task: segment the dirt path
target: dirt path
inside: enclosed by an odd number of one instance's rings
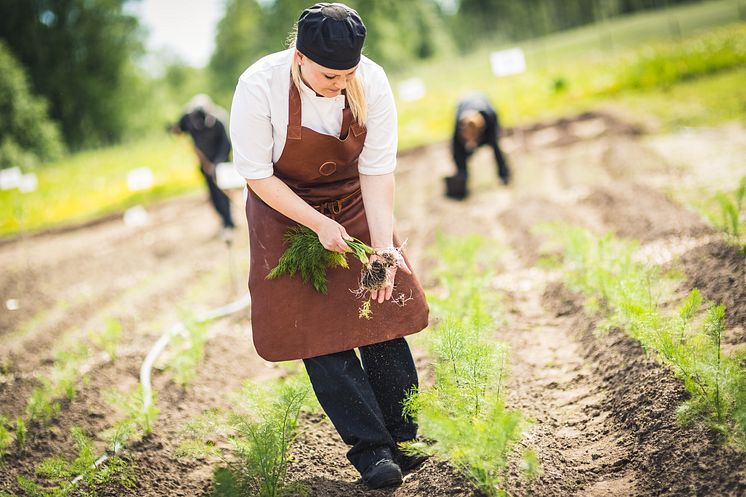
[[[696,156],[717,157],[715,149],[746,150],[746,130],[727,127],[728,142],[707,130],[682,140],[689,147],[697,141],[696,153],[666,155],[666,151],[683,147],[681,136],[640,137],[636,130],[606,116],[591,116],[515,132],[504,141],[516,175],[511,189],[499,188],[488,151],[479,151],[471,167],[472,196],[465,202],[443,201],[441,179],[453,169],[446,145],[428,147],[402,156],[398,173],[397,221],[399,231],[409,238],[409,256],[425,284],[433,262],[425,250],[439,231],[454,236],[477,232],[505,243],[502,267],[493,289],[505,293],[507,324],[495,332],[496,338],[512,343],[511,404],[535,419],[525,441],[539,453],[543,475],[532,485],[510,475],[505,485],[515,496],[736,495],[746,491],[743,457],[718,447],[710,433],[700,428],[679,428],[672,414],[684,395],[677,381],[621,335],[598,340],[577,299],[555,284],[556,276],[536,268],[542,238],[530,229],[540,222],[563,221],[642,240],[665,259],[680,253],[690,281],[703,284],[706,297],[731,305],[728,340],[734,347],[743,344],[745,312],[740,294],[746,286],[744,260],[721,246],[695,214],[669,201],[660,188],[672,181],[696,181],[708,177]],[[69,428],[76,425],[95,435],[121,415],[106,401],[106,389],[132,390],[136,385],[139,364],[156,337],[185,314],[224,305],[243,288],[246,268],[246,234],[243,225],[236,236],[230,265],[227,248],[217,239],[218,223],[201,194],[151,207],[152,224],[132,229],[115,219],[82,229],[26,238],[0,245],[0,298],[18,300],[19,310],[0,310],[0,406],[8,418],[21,414],[38,375],[50,371],[54,352],[67,338],[82,338],[113,317],[124,327],[120,357],[95,363],[75,402],[66,403],[49,431],[32,427],[29,448],[24,454],[11,454],[0,472],[0,490],[16,491],[15,474],[33,474],[33,465],[51,454],[70,455]],[[286,370],[263,363],[251,346],[248,312],[211,324],[205,359],[195,383],[186,390],[175,384],[167,371],[155,370],[155,385],[160,413],[153,436],[133,446],[129,454],[139,471],[134,489],[111,491],[119,496],[201,495],[209,490],[213,469],[207,461],[185,462],[176,456],[180,430],[188,419],[211,407],[229,407],[229,396],[246,378],[258,381],[283,375]],[[431,460],[406,478],[400,489],[366,492],[343,456],[346,449],[327,421],[307,418],[296,447],[292,478],[309,484],[313,496],[389,495],[398,497],[478,495],[447,463]],[[732,164],[710,163],[710,174],[738,175]],[[428,357],[416,350],[417,366],[424,372]]]

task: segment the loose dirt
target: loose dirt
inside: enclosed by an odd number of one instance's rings
[[[688,287],[698,286],[706,297],[728,306],[728,344],[741,347],[744,336],[744,257],[721,243],[696,214],[662,194],[665,184],[692,182],[707,175],[693,156],[717,157],[718,147],[725,146],[718,130],[686,130],[686,136],[651,137],[607,114],[586,115],[508,132],[503,142],[514,171],[514,183],[508,189],[499,185],[489,152],[480,149],[470,164],[472,195],[464,203],[443,199],[442,177],[453,172],[447,145],[428,146],[401,156],[398,172],[397,229],[408,241],[408,252],[423,282],[431,284],[434,261],[425,249],[439,232],[455,236],[478,232],[504,243],[500,271],[491,288],[503,294],[505,324],[495,331],[495,338],[512,344],[512,372],[508,402],[534,420],[523,441],[538,453],[542,472],[538,480],[528,483],[513,469],[506,475],[505,488],[515,496],[742,495],[746,494],[746,459],[729,448],[721,447],[711,432],[699,425],[679,426],[674,408],[687,397],[679,382],[618,330],[600,338],[594,334],[594,319],[584,313],[581,299],[557,283],[557,275],[537,266],[545,237],[534,226],[558,220],[641,240],[646,248],[686,274]],[[183,317],[225,304],[244,291],[248,240],[243,222],[230,248],[218,239],[218,221],[201,193],[149,207],[150,224],[129,228],[117,217],[81,228],[6,240],[0,246],[0,297],[18,300],[18,310],[0,310],[0,413],[10,418],[22,414],[32,389],[52,368],[55,351],[64,349],[66,340],[84,338],[115,318],[125,330],[116,359],[99,353],[88,362],[88,379],[48,428],[30,427],[28,448],[22,453],[11,451],[0,471],[0,490],[21,494],[15,482],[16,474],[33,475],[33,466],[49,455],[72,455],[68,429],[77,425],[95,436],[121,416],[108,400],[107,390],[134,391],[141,360],[161,333]],[[209,408],[231,406],[231,395],[246,380],[261,381],[286,375],[289,369],[263,362],[252,349],[248,311],[210,324],[205,356],[195,383],[185,389],[176,384],[167,368],[170,350],[159,362],[153,378],[160,412],[153,435],[132,445],[126,453],[137,469],[136,485],[129,489],[110,488],[103,495],[151,497],[209,495],[215,465],[206,460],[185,460],[175,455],[185,422]],[[346,448],[325,418],[309,414],[303,418],[290,475],[310,488],[312,496],[390,495],[399,497],[475,496],[480,494],[448,464],[432,459],[406,477],[401,487],[384,491],[366,491],[345,458]],[[710,173],[738,177],[746,171],[710,161]],[[746,129],[725,127],[729,146],[746,143]],[[416,349],[417,366],[427,379],[428,356]],[[235,216],[241,218],[241,192],[233,194]],[[680,157],[682,142],[698,151]]]

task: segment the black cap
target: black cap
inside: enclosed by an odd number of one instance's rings
[[[303,54],[322,66],[330,69],[343,70],[350,69],[359,63],[366,32],[366,28],[357,12],[341,3],[318,3],[303,11],[298,21],[296,48]]]

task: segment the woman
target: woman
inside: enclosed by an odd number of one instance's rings
[[[404,336],[418,332],[427,326],[428,310],[421,286],[396,248],[400,244],[393,231],[394,170],[396,162],[397,131],[396,114],[391,88],[381,67],[361,55],[366,29],[357,12],[342,4],[319,3],[305,10],[298,20],[294,48],[266,56],[247,69],[238,80],[231,115],[231,133],[237,170],[248,180],[247,212],[251,256],[249,286],[252,298],[252,334],[258,354],[270,361],[303,359],[317,398],[345,443],[352,446],[347,455],[367,486],[375,488],[400,484],[403,472],[420,464],[425,458],[402,455],[396,444],[416,438],[417,425],[402,414],[402,400],[418,383],[414,362]],[[373,259],[394,255],[398,261],[384,288],[372,292],[372,319],[361,319],[358,314],[361,302],[351,290],[358,289],[361,265],[350,258],[350,269],[339,268],[328,271],[328,294],[323,295],[299,278],[285,276],[270,280],[265,279],[285,249],[283,235],[299,223],[313,230],[326,250],[347,252],[346,238],[357,237],[377,249]],[[353,349],[359,348],[362,365]]]

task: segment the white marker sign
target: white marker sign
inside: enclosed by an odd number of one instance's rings
[[[28,173],[21,176],[18,186],[19,190],[24,193],[30,193],[36,191],[38,184],[38,180],[36,174],[32,173]]]
[[[490,60],[493,74],[498,77],[508,76],[525,72],[526,68],[526,64],[524,54],[521,48],[516,47],[491,53]]]
[[[412,78],[403,81],[398,84],[398,92],[400,100],[404,102],[409,102],[418,100],[422,98],[426,95],[426,88],[423,80],[419,78]]]
[[[9,190],[17,188],[21,179],[21,171],[19,167],[10,167],[12,168],[0,169],[0,190]]]
[[[124,213],[123,220],[125,225],[129,227],[136,227],[143,226],[149,223],[150,219],[148,214],[144,207],[138,205],[127,209]]]
[[[147,167],[142,167],[130,171],[127,175],[127,180],[128,188],[132,191],[137,191],[151,188],[153,184],[153,175],[151,170]]]

